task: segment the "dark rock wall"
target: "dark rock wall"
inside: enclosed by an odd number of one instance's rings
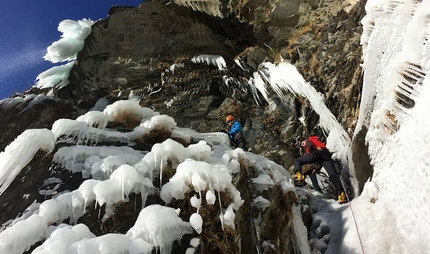
[[[368,147],[365,140],[365,137],[367,133],[367,129],[364,125],[361,130],[356,134],[353,140],[351,149],[353,156],[353,162],[355,166],[356,172],[356,177],[358,182],[359,192],[360,194],[363,189],[365,182],[372,179],[373,173],[373,168],[370,162],[369,156],[367,152],[368,151]]]
[[[0,102],[0,113],[1,117],[0,126],[1,133],[0,138],[0,150],[4,151],[7,146],[17,137],[23,132],[28,129],[35,129],[44,128],[51,129],[52,125],[57,119],[64,118],[74,118],[77,110],[71,101],[58,99],[58,98],[47,97],[41,94],[39,97],[34,96],[33,99],[22,100],[11,98],[6,98]],[[13,107],[9,107],[12,103]],[[18,100],[21,102],[14,102]]]

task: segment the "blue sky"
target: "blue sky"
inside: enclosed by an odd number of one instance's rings
[[[69,1],[47,0],[40,0],[36,1],[32,0],[3,0],[0,12],[0,32],[2,35],[0,42],[0,99],[9,97],[16,92],[23,92],[33,86],[37,75],[42,72],[54,66],[54,64],[43,59],[43,57],[46,53],[46,49],[51,43],[60,39],[61,34],[57,29],[59,23],[65,19],[78,20],[85,18],[95,21],[102,18],[106,18],[109,10],[112,5],[130,6],[138,6],[143,0],[79,0]]]

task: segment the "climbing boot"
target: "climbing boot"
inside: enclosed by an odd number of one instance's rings
[[[292,176],[292,178],[294,181],[294,185],[297,186],[302,187],[300,186],[305,186],[306,184],[304,180],[304,175],[299,172],[296,173],[296,174]]]
[[[302,181],[304,180],[304,175],[303,175],[299,172],[296,173],[296,174],[292,176],[292,178],[293,180]]]
[[[342,204],[347,202],[347,198],[345,193],[343,190],[338,196],[338,200],[339,204]]]

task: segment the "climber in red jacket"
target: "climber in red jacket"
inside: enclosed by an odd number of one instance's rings
[[[325,144],[319,140],[317,136],[311,136],[306,139],[300,139],[300,146],[305,149],[305,154],[294,161],[294,170],[295,174],[292,178],[298,181],[304,181],[304,176],[301,171],[301,167],[303,164],[314,163],[320,164],[321,166],[325,168],[334,187],[335,188],[339,203],[343,203],[346,202],[346,195],[343,188],[340,178],[336,170],[335,166],[334,161],[331,157],[332,153],[328,150]]]

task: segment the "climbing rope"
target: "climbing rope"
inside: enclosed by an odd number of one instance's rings
[[[355,213],[352,207],[350,198],[349,197],[346,190],[347,190],[345,186],[344,182],[340,173],[339,172],[339,177],[343,188],[346,194],[346,199],[347,197],[349,207],[350,207],[355,227],[359,241],[362,252],[364,254],[364,248],[361,237],[358,227],[357,221],[356,220]],[[307,183],[306,187],[310,196],[310,202],[312,202],[313,195],[308,184]],[[316,253],[317,250],[316,245],[316,237],[314,234],[314,241],[313,241],[315,253]]]
[[[356,220],[355,213],[352,207],[350,198],[349,197],[347,190],[345,186],[341,172],[343,167],[339,160],[335,160],[335,167],[337,167],[340,181],[341,181],[342,187],[345,192],[349,207],[350,207],[354,223],[357,234],[362,252],[364,254],[364,247],[362,241],[361,236],[359,232],[358,225]]]
[[[364,250],[363,244],[361,238],[358,227],[357,222],[356,220],[354,211],[350,202],[352,201],[349,199],[349,195],[347,194],[343,179],[342,178],[340,174],[339,177],[341,181],[342,185],[343,188],[346,193],[346,197],[348,201],[349,207],[350,207],[354,222],[355,226],[359,241],[361,249],[363,254],[365,253]]]

